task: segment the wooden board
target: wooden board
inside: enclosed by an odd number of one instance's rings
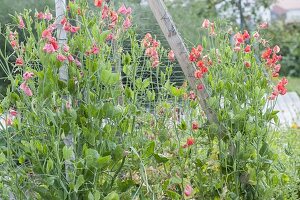
[[[205,113],[209,122],[213,122],[218,124],[217,118],[208,105],[207,100],[209,96],[205,88],[201,91],[197,91],[197,84],[198,80],[194,77],[194,73],[196,69],[194,65],[189,61],[189,53],[184,43],[182,38],[176,28],[175,24],[167,10],[162,0],[148,0],[148,3],[163,33],[175,55],[188,82],[191,87],[197,94],[199,101],[201,107]]]

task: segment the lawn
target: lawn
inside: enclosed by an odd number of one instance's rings
[[[288,91],[296,91],[300,96],[300,77],[288,77],[289,84],[287,86]]]

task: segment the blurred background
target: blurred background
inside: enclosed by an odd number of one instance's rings
[[[218,18],[225,18],[232,23],[234,23],[242,30],[247,29],[251,31],[255,29],[258,23],[265,21],[269,22],[270,39],[269,41],[272,46],[278,44],[281,48],[281,53],[283,57],[281,74],[284,76],[289,76],[289,90],[298,92],[300,95],[300,0],[164,0],[176,24],[179,31],[182,35],[188,47],[201,42],[201,34],[200,29],[203,19],[207,18],[214,21]],[[135,10],[134,15],[135,24],[139,27],[139,34],[144,35],[147,31],[156,34],[163,44],[167,44],[147,4],[147,0],[114,0],[113,2],[117,4],[124,4],[132,6]],[[10,14],[23,12],[24,9],[30,9],[33,11],[43,11],[45,6],[54,11],[54,0],[0,0],[0,14],[1,32],[5,33],[4,25],[12,22]],[[0,69],[0,93],[5,92],[5,87],[7,83],[3,80],[4,74]],[[4,37],[0,37],[0,44],[1,51],[11,52],[13,49],[5,49]],[[184,79],[183,75],[178,68],[178,79]]]

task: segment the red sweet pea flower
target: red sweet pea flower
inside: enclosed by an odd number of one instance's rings
[[[13,109],[10,109],[9,114],[14,117],[16,117],[18,114],[18,112]]]
[[[195,139],[192,137],[188,137],[186,143],[187,144],[185,144],[181,147],[186,148],[193,145],[195,143]]]
[[[271,48],[267,48],[262,54],[261,57],[264,59],[269,59],[272,52],[272,49]]]
[[[42,34],[42,38],[51,38],[52,36],[52,31],[49,29],[47,29],[43,31]]]
[[[202,84],[198,84],[197,86],[197,90],[200,91],[202,91],[204,89],[204,85]]]
[[[244,40],[250,39],[250,36],[247,30],[244,30],[243,37]]]
[[[193,122],[192,125],[192,130],[196,130],[199,129],[199,124],[197,122]]]
[[[245,60],[244,65],[246,68],[250,68],[251,67],[251,63],[248,61],[246,61]]]
[[[16,60],[16,63],[14,63],[18,66],[23,66],[24,64],[24,62],[22,58],[20,57],[19,56]]]
[[[246,45],[245,49],[244,50],[245,53],[250,53],[251,51],[251,46],[250,45]]]
[[[235,45],[237,46],[241,46],[239,45],[244,43],[244,38],[243,34],[242,34],[239,32],[234,35]]]
[[[97,7],[101,7],[102,5],[102,0],[94,0],[94,5]]]

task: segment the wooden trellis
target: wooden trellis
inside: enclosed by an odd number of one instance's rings
[[[196,69],[194,65],[189,61],[189,54],[187,49],[184,43],[182,38],[177,30],[174,22],[171,16],[162,0],[148,0],[148,3],[163,33],[175,55],[182,70],[189,84],[194,91],[196,91],[201,107],[205,113],[209,122],[213,123],[217,123],[217,118],[208,105],[207,101],[209,96],[205,86],[203,82],[201,83],[204,85],[204,89],[200,91],[197,88],[197,81],[195,77],[194,78],[194,73]]]

